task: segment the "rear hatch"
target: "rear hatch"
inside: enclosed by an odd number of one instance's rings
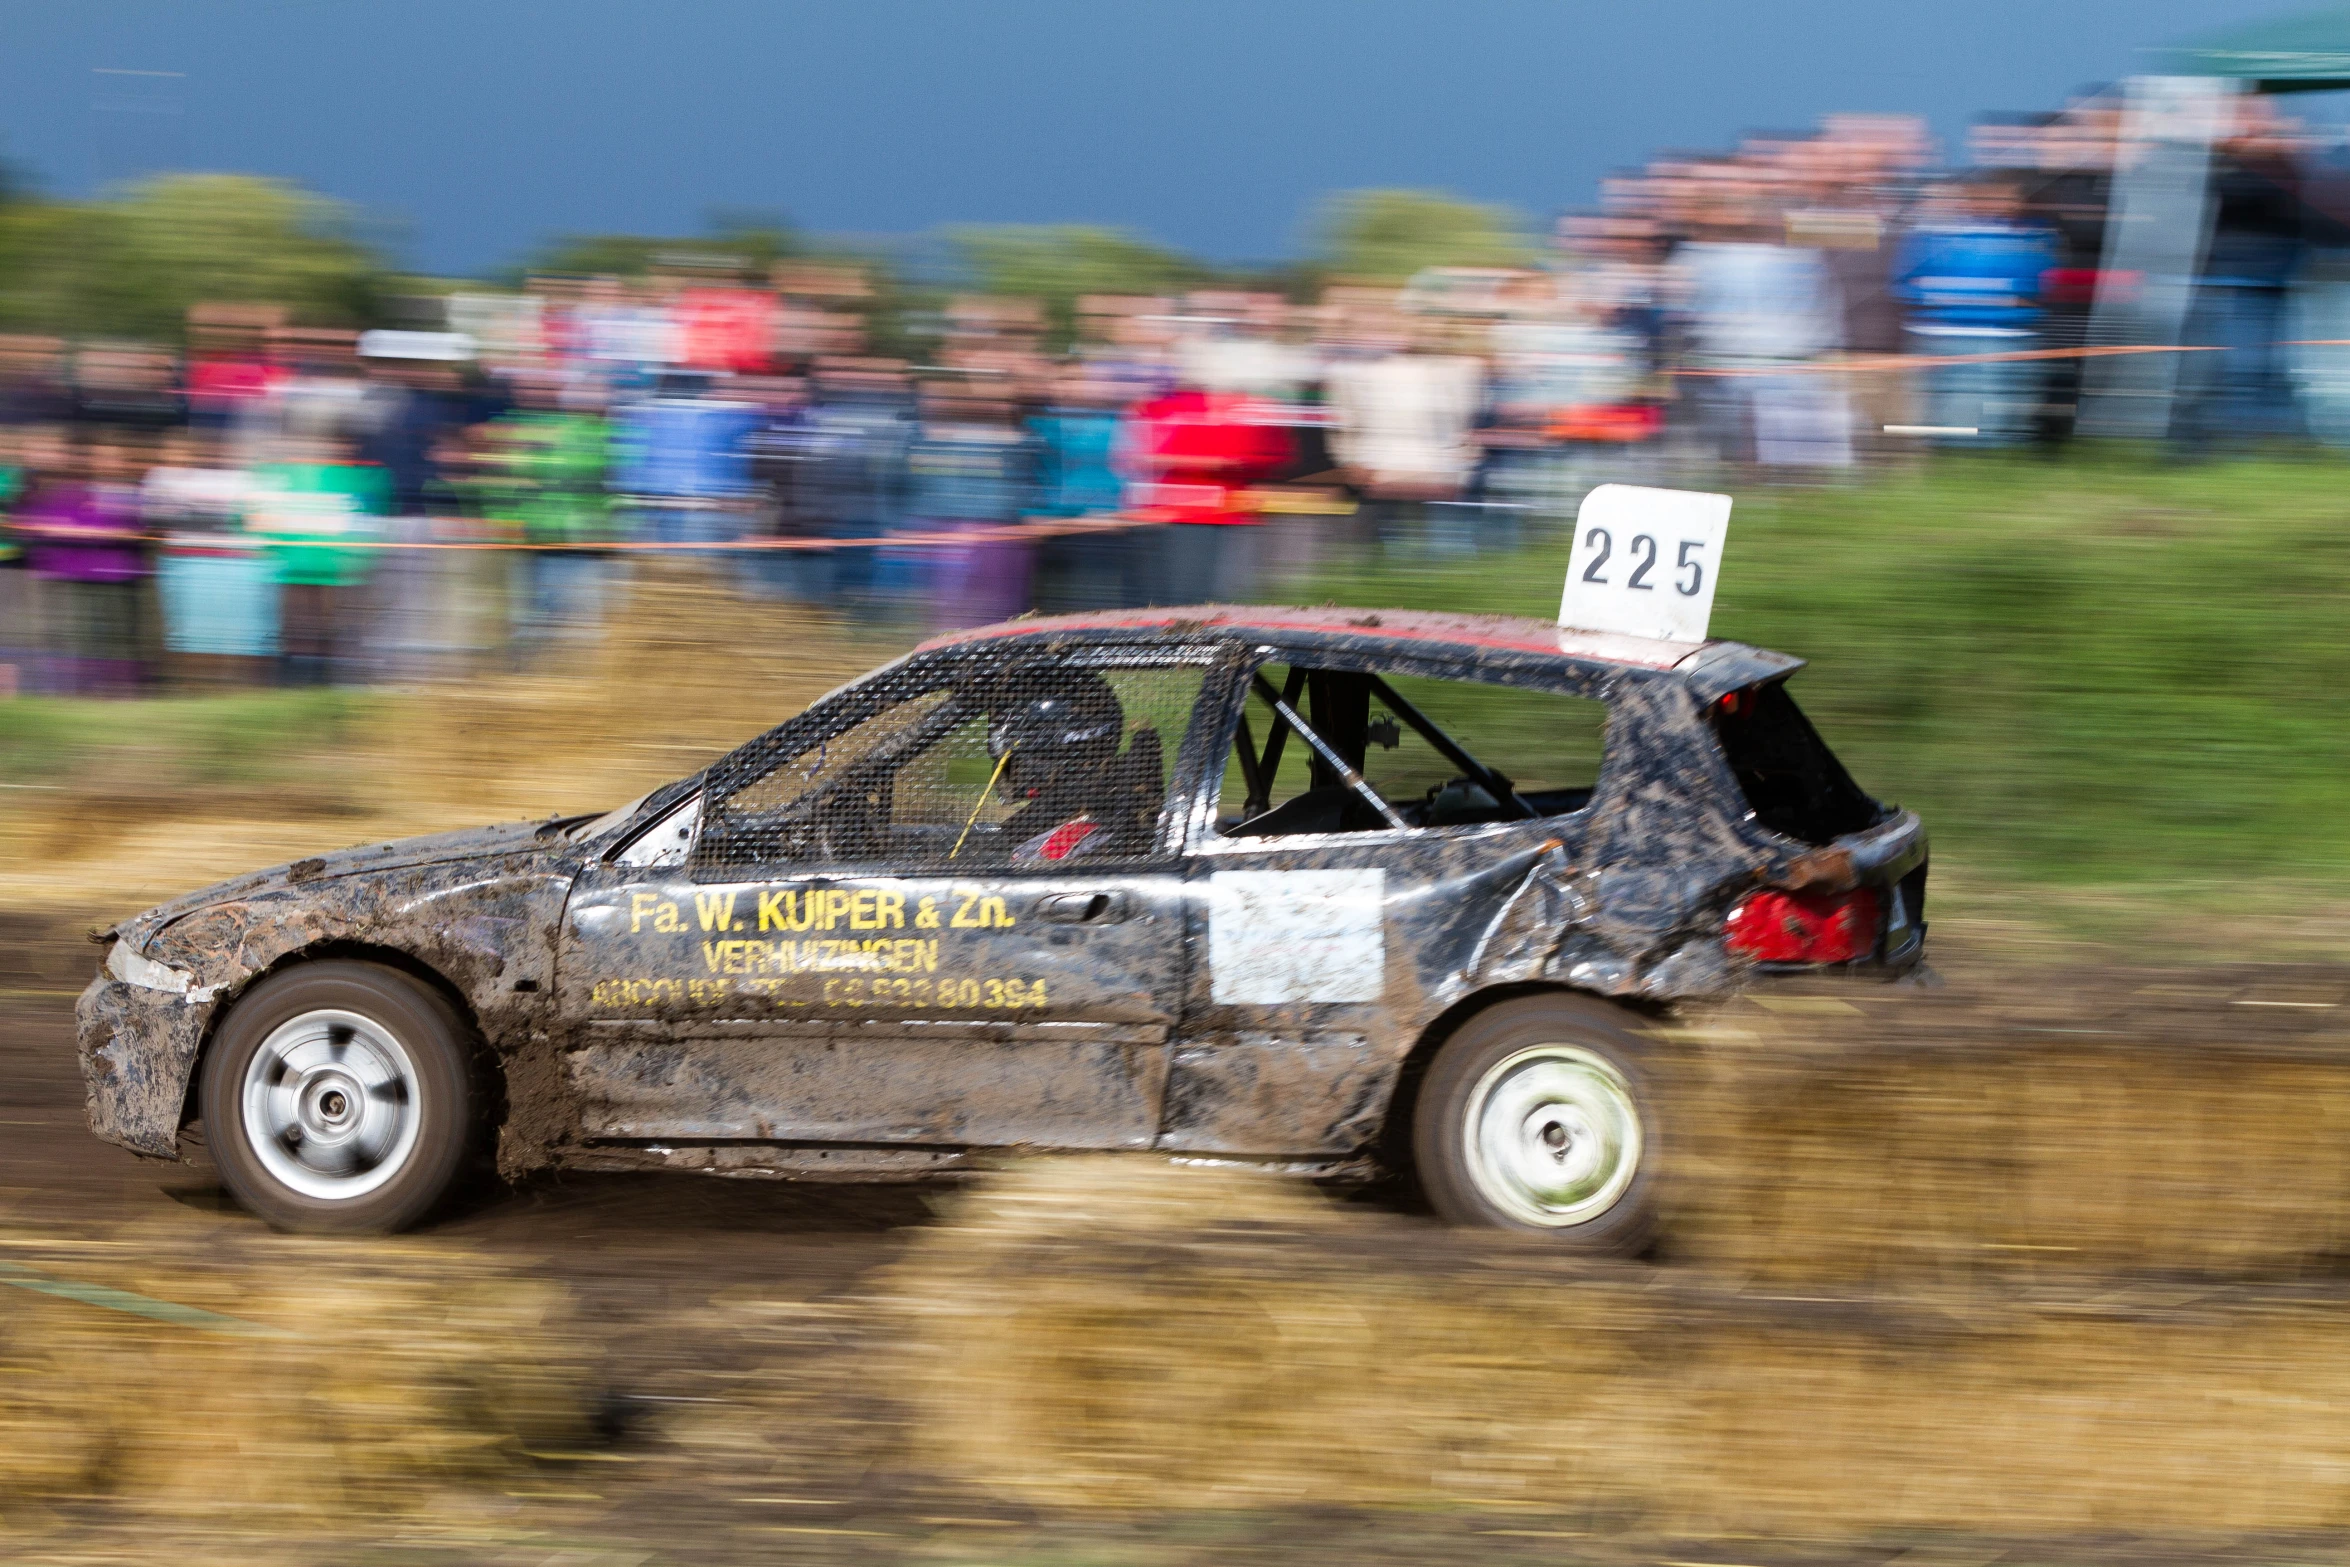
[[[1901,965],[1915,961],[1923,944],[1927,848],[1923,828],[1914,815],[1879,803],[1856,784],[1778,678],[1727,693],[1709,704],[1708,720],[1757,826],[1802,848],[1791,855],[1770,885],[1744,896],[1728,913],[1725,938],[1731,949],[1772,969],[1862,963]]]

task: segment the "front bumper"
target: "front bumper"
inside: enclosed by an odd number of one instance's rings
[[[76,1002],[77,1048],[86,1088],[86,1115],[94,1135],[140,1154],[165,1159],[179,1157],[179,1134],[195,1064],[213,1009],[208,996],[200,1002],[182,994],[130,984],[102,971]]]

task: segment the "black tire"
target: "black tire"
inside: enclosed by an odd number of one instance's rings
[[[202,1069],[201,1106],[208,1146],[225,1186],[240,1204],[279,1229],[321,1232],[388,1232],[415,1225],[446,1198],[466,1168],[478,1115],[470,1031],[456,1009],[435,989],[401,972],[369,962],[335,959],[304,964],[268,978],[238,1000],[217,1032]]]
[[[1413,1157],[1419,1185],[1438,1215],[1452,1224],[1540,1232],[1575,1250],[1611,1255],[1639,1251],[1652,1236],[1659,1147],[1652,1089],[1642,1069],[1644,1042],[1630,1013],[1594,998],[1554,993],[1500,1003],[1476,1015],[1441,1046],[1422,1081],[1413,1113]]]

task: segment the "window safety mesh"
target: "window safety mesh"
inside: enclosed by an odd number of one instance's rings
[[[705,825],[699,860],[711,872],[775,865],[868,864],[912,871],[953,867],[1047,866],[1070,860],[1134,859],[1158,851],[1173,793],[1176,760],[1208,671],[1198,664],[1122,667],[1058,660],[938,671],[911,668],[849,694],[802,736],[791,725],[774,737],[778,756],[736,774]]]

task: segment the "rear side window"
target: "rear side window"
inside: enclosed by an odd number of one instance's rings
[[[1711,705],[1710,714],[1717,738],[1756,821],[1769,830],[1806,843],[1823,844],[1839,836],[1865,830],[1883,818],[1883,809],[1858,788],[1781,682],[1732,692]]]
[[[1607,709],[1598,699],[1494,684],[1390,674],[1384,684],[1465,750],[1509,779],[1541,815],[1560,814],[1583,807],[1599,777]],[[1396,743],[1366,747],[1364,775],[1386,799],[1435,802],[1462,770],[1432,745],[1382,698],[1373,696],[1373,720],[1395,719]]]
[[[1410,827],[1464,826],[1570,813],[1588,804],[1603,757],[1607,708],[1597,699],[1479,682],[1272,664],[1253,681],[1219,798],[1220,830],[1229,836],[1258,837]],[[1314,738],[1292,731],[1274,699],[1305,720]],[[1364,788],[1345,782],[1331,756],[1360,775]]]

